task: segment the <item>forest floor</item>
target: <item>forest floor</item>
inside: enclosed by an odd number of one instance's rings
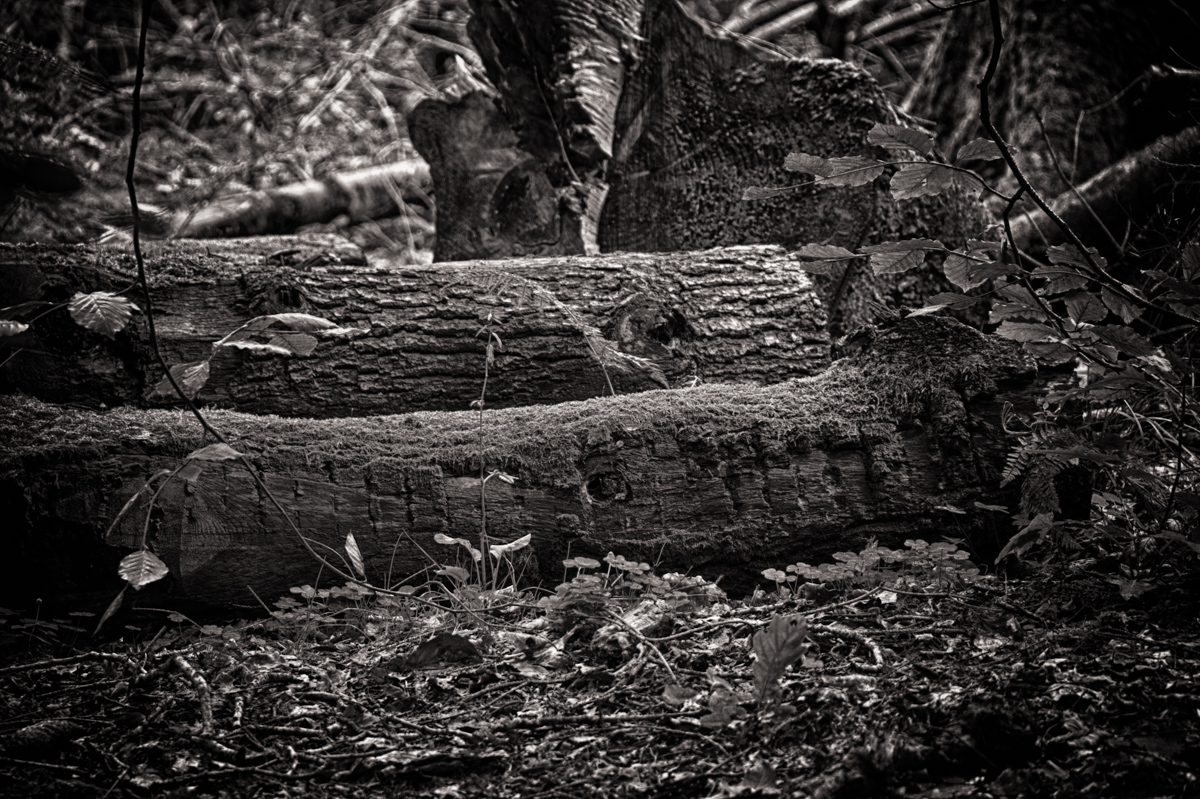
[[[658,578],[617,557],[604,577],[577,578],[540,602],[531,594],[459,590],[428,606],[347,589],[300,589],[261,618],[200,625],[177,613],[155,624],[127,619],[122,638],[102,645],[72,646],[78,623],[7,618],[0,646],[0,795],[27,797],[185,796],[672,797],[777,796],[816,797],[1179,797],[1200,795],[1200,589],[1195,583],[1167,585],[1127,601],[1094,563],[1042,568],[1021,580],[918,574],[880,580],[833,581],[733,602],[700,578]],[[627,571],[614,582],[614,562]]]
[[[465,589],[430,600],[371,596],[353,588],[301,589],[256,619],[199,619],[162,611],[120,620],[120,638],[96,644],[88,614],[36,619],[0,612],[0,796],[41,797],[569,797],[1170,797],[1200,796],[1200,580],[1161,579],[1154,590],[1123,600],[1107,566],[1093,562],[1030,569],[1019,579],[927,572],[844,576],[791,592],[731,600],[696,578],[663,579],[616,559],[594,580],[576,578],[549,596]],[[265,13],[241,22],[182,16],[154,20],[143,100],[147,109],[136,171],[141,201],[177,213],[222,197],[415,156],[404,133],[404,114],[423,98],[449,95],[462,76],[428,73],[445,49],[417,23],[384,8],[357,22],[363,3],[328,3],[328,13],[286,21]],[[126,31],[117,88],[66,114],[44,112],[27,137],[90,179],[76,198],[24,198],[0,234],[13,240],[83,241],[123,231],[130,211],[123,181],[128,140],[131,32]],[[427,197],[390,218],[365,222],[344,216],[307,230],[338,231],[362,246],[429,260],[434,204]],[[433,21],[458,30],[462,19]]]

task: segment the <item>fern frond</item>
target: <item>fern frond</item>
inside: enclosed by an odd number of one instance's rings
[[[1027,467],[1032,454],[1028,450],[1022,449],[1017,449],[1010,452],[1007,457],[1005,466],[1000,485],[1002,489],[1020,477]]]

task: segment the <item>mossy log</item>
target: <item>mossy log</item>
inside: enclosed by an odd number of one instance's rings
[[[820,371],[829,361],[824,312],[806,273],[779,247],[743,247],[688,254],[625,255],[425,265],[366,264],[357,249],[333,237],[164,242],[151,245],[148,256],[156,327],[163,355],[170,366],[211,358],[209,378],[198,399],[212,406],[251,412],[326,417],[469,408],[483,391],[489,318],[502,343],[487,371],[487,407],[542,404],[702,382],[730,381],[775,382]],[[83,331],[61,310],[37,320],[0,376],[6,386],[49,401],[104,405],[140,404],[164,374],[151,357],[144,316],[112,339]],[[136,274],[133,256],[124,249],[78,246],[0,245],[0,307],[35,300],[64,301],[76,292],[129,288]],[[254,316],[295,312],[313,314],[358,332],[321,337],[309,354],[287,355],[211,346]]]
[[[951,320],[916,316],[879,331],[865,349],[816,376],[768,386],[718,384],[538,407],[313,421],[214,411],[208,417],[246,455],[301,530],[321,552],[336,553],[353,532],[372,581],[392,583],[460,553],[434,542],[435,533],[477,540],[481,524],[481,467],[515,476],[515,482],[486,481],[487,533],[497,542],[532,535],[536,575],[553,584],[561,578],[564,556],[618,554],[659,564],[658,570],[686,570],[725,578],[726,588],[745,589],[764,567],[823,561],[834,551],[860,548],[872,536],[886,544],[912,537],[962,536],[993,556],[1007,532],[1007,516],[972,504],[1002,501],[998,487],[1006,449],[998,419],[1002,401],[1030,407],[1038,389],[1035,366],[1010,342],[985,336]],[[0,512],[3,516],[0,591],[24,597],[117,586],[116,562],[140,541],[148,518],[149,545],[169,564],[175,595],[212,603],[252,602],[250,587],[266,600],[296,585],[337,582],[315,562],[244,468],[232,463],[205,463],[198,478],[168,482],[150,509],[142,498],[105,542],[103,534],[120,509],[158,470],[173,468],[205,442],[191,417],[174,411],[122,409],[101,413],[47,405],[27,397],[0,397]]]

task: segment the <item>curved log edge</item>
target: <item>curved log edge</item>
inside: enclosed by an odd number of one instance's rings
[[[337,238],[311,240],[171,242],[148,248],[159,346],[170,366],[212,357],[211,374],[199,398],[210,405],[250,412],[326,417],[469,408],[481,396],[488,338],[480,332],[491,319],[502,343],[488,372],[487,407],[506,407],[583,399],[617,393],[717,381],[776,382],[817,372],[828,364],[829,343],[823,310],[808,275],[780,247],[735,247],[705,252],[420,265],[362,264],[362,254]],[[150,354],[144,317],[112,340],[80,330],[62,310],[36,324],[36,338],[0,372],[0,383],[51,402],[137,404],[163,376]],[[128,288],[136,274],[132,256],[122,249],[69,246],[0,245],[0,306],[35,300],[64,301],[74,292]],[[359,332],[333,336],[319,334],[312,353],[291,356],[223,348],[214,355],[211,345],[256,315],[294,312],[314,314]]]
[[[516,476],[517,483],[487,482],[487,525],[493,541],[532,535],[538,576],[554,585],[568,554],[602,556],[609,551],[658,564],[658,568],[725,576],[727,589],[747,589],[764,567],[823,560],[834,551],[861,547],[871,536],[892,544],[914,536],[961,535],[993,555],[1007,535],[1008,516],[973,508],[972,501],[1003,502],[998,486],[1006,448],[998,423],[1002,401],[1030,408],[1038,390],[1035,367],[1012,343],[984,336],[951,320],[920,316],[881,331],[865,352],[836,363],[821,375],[770,386],[718,385],[483,413],[431,413],[317,421],[213,411],[209,419],[255,462],[267,484],[315,545],[339,551],[347,533],[354,533],[371,579],[395,581],[432,566],[424,552],[451,562],[456,555],[433,543],[435,533],[477,539],[480,527],[479,453],[482,439],[486,466]],[[106,543],[100,536],[121,507],[158,469],[172,468],[203,443],[193,420],[180,412],[121,409],[103,413],[64,409],[19,396],[0,399],[0,439],[11,442],[0,458],[0,511],[6,519],[0,581],[4,593],[27,597],[116,587],[115,562],[140,540],[148,509],[141,500]],[[195,482],[172,482],[160,493],[150,517],[150,545],[171,567],[175,595],[217,604],[251,602],[250,586],[264,599],[318,579],[322,573],[242,467],[207,463]],[[936,510],[947,505],[965,508],[962,516]]]

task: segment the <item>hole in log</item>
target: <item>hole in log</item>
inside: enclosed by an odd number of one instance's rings
[[[591,500],[598,502],[613,501],[627,501],[632,499],[632,492],[630,487],[621,475],[615,472],[604,472],[591,477],[584,488]]]

